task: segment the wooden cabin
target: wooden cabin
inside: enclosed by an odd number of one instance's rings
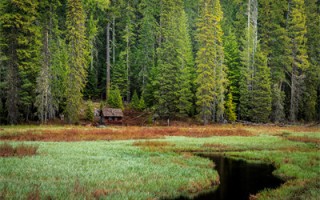
[[[121,109],[109,108],[103,108],[101,111],[101,116],[102,120],[101,121],[106,124],[122,124],[123,119],[124,115]]]

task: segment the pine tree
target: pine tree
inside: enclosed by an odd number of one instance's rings
[[[289,40],[287,32],[285,25],[285,15],[288,9],[288,4],[287,0],[259,0],[260,7],[259,28],[259,36],[261,45],[261,49],[267,56],[268,67],[271,69],[272,87],[272,112],[271,119],[275,122],[284,121],[285,117],[284,108],[284,103],[285,95],[283,90],[286,82],[285,70],[290,53],[289,49]]]
[[[5,59],[6,59],[4,55],[3,56],[4,38],[1,30],[2,28],[2,21],[0,21],[0,124],[2,124],[4,123],[6,118],[5,111],[5,107],[3,102],[5,102],[6,90],[6,81],[5,83],[6,77],[6,70],[7,70],[4,64]],[[0,14],[1,16],[3,12],[2,9],[2,3],[5,3],[3,2],[1,3],[0,4]]]
[[[228,76],[230,92],[232,93],[232,96],[234,104],[239,105],[240,93],[239,89],[240,77],[241,62],[240,55],[239,47],[235,34],[229,29],[228,35],[224,37],[223,41],[224,47],[225,60],[225,64],[228,70],[227,71],[227,76]]]
[[[48,119],[54,119],[55,115],[58,110],[58,102],[54,101],[55,97],[55,93],[52,92],[53,72],[53,68],[52,64],[53,59],[53,55],[55,39],[59,36],[58,21],[58,17],[56,13],[60,2],[59,0],[51,1],[41,1],[40,6],[39,5],[42,33],[42,37],[41,60],[41,67],[39,75],[37,78],[37,85],[36,89],[37,95],[35,101],[35,105],[37,108],[38,117],[41,123],[46,123]],[[62,79],[57,79],[60,81]]]
[[[226,106],[226,117],[229,122],[232,122],[236,121],[237,117],[236,116],[236,111],[235,113],[236,106],[233,100],[233,97],[231,92],[229,92],[227,98],[228,96],[226,103],[225,108]]]
[[[145,93],[146,88],[149,83],[150,78],[150,70],[155,67],[156,45],[157,41],[156,40],[157,32],[158,28],[156,18],[156,14],[157,10],[155,6],[157,1],[151,0],[142,0],[139,5],[139,10],[142,16],[139,24],[141,28],[140,28],[138,36],[138,42],[137,47],[138,45],[137,56],[137,66],[141,66],[138,69],[138,78],[142,93]]]
[[[320,91],[320,56],[319,58],[320,50],[320,17],[319,19],[320,11],[320,2],[315,0],[305,1],[306,7],[306,11],[307,21],[306,19],[307,32],[306,36],[308,40],[307,41],[307,48],[308,56],[310,64],[310,68],[306,70],[306,75],[305,86],[306,90],[304,93],[303,106],[302,110],[305,118],[307,121],[311,121],[319,119],[320,115],[320,100],[318,98]]]
[[[178,36],[178,42],[179,46],[178,52],[179,54],[177,59],[179,59],[179,73],[176,79],[177,83],[177,87],[176,96],[178,97],[176,102],[179,117],[185,117],[189,115],[192,109],[192,103],[193,97],[192,88],[192,84],[194,81],[194,77],[190,74],[194,74],[194,61],[192,52],[191,41],[189,34],[188,21],[187,17],[184,10],[182,10],[180,16],[178,33],[177,38]]]
[[[142,111],[146,108],[146,105],[143,97],[141,97],[139,103],[139,110],[143,110]]]
[[[39,70],[39,66],[40,30],[36,23],[36,21],[38,14],[37,10],[38,6],[38,1],[29,1],[25,0],[19,1],[6,1],[2,5],[2,9],[3,13],[0,17],[0,21],[2,22],[1,34],[6,36],[3,40],[4,45],[3,52],[7,59],[6,59],[4,63],[7,67],[7,75],[6,79],[7,85],[6,105],[8,112],[8,122],[13,125],[19,121],[20,114],[19,107],[22,112],[24,119],[29,121],[29,117],[32,117],[33,104],[33,100],[35,97],[36,78]]]
[[[123,103],[122,101],[122,97],[120,91],[117,87],[110,89],[110,94],[108,99],[107,102],[108,106],[110,106],[112,108],[119,108],[124,109]]]
[[[290,114],[289,119],[293,122],[297,120],[298,109],[301,102],[302,96],[302,87],[305,77],[305,71],[309,66],[306,44],[306,38],[305,36],[307,32],[306,27],[306,23],[305,6],[303,0],[292,0],[289,5],[288,28],[288,32],[290,40],[291,57],[290,62],[288,66],[288,70],[290,74]]]
[[[252,96],[251,110],[250,113],[251,117],[250,117],[253,122],[260,122],[265,123],[269,121],[269,119],[271,112],[271,105],[272,99],[271,94],[270,71],[270,70],[267,65],[267,60],[266,55],[259,50],[256,54],[255,65],[255,69],[253,81]]]
[[[200,16],[197,25],[198,29],[197,36],[197,40],[199,45],[199,49],[197,53],[196,63],[197,65],[197,77],[196,82],[198,86],[197,93],[197,104],[199,107],[200,116],[206,125],[211,118],[214,121],[220,121],[223,119],[224,111],[225,76],[225,71],[223,63],[224,56],[223,52],[222,37],[223,34],[220,23],[222,19],[223,12],[222,14],[220,3],[218,0],[213,1],[211,0],[203,0],[201,3]]]
[[[134,91],[131,101],[130,106],[132,109],[138,110],[139,108],[139,104],[140,102],[139,97],[136,91]]]
[[[251,108],[251,94],[253,86],[253,73],[255,70],[255,56],[257,48],[258,36],[257,28],[258,12],[258,5],[257,0],[248,0],[247,7],[247,24],[244,36],[242,40],[242,46],[243,50],[241,53],[241,58],[243,62],[243,68],[241,69],[240,92],[240,106],[239,104],[240,112],[240,118],[243,120],[250,120],[250,115],[249,111]]]
[[[172,1],[166,0],[162,2],[162,11],[160,15],[161,25],[161,46],[157,49],[158,57],[158,64],[157,68],[158,75],[154,83],[158,84],[158,90],[154,94],[157,101],[157,109],[161,117],[170,118],[175,117],[180,111],[180,115],[185,115],[190,108],[191,93],[190,76],[190,66],[192,66],[192,56],[190,43],[190,39],[186,23],[186,18],[182,1]]]
[[[93,122],[94,118],[94,108],[93,104],[91,100],[89,100],[88,102],[87,100],[85,114],[87,120],[91,122]]]
[[[66,112],[69,122],[73,123],[78,121],[79,108],[82,100],[82,92],[84,88],[87,75],[88,53],[88,43],[86,38],[85,27],[85,15],[82,4],[81,0],[67,0],[67,22],[66,20],[67,27],[67,36],[69,56],[69,62],[68,85],[66,93]]]

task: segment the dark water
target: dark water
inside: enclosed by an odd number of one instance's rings
[[[273,176],[272,173],[275,169],[272,165],[260,164],[254,164],[239,160],[230,159],[223,156],[214,155],[202,155],[202,157],[206,157],[212,160],[216,165],[215,169],[218,171],[220,178],[220,184],[216,191],[206,194],[195,197],[194,199],[199,200],[212,200],[210,199],[219,200],[248,200],[250,195],[251,194],[255,194],[262,190],[266,188],[275,188],[280,186],[280,185],[285,182]],[[182,200],[185,198],[181,198],[178,200]]]

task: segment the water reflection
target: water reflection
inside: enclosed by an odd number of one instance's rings
[[[262,190],[266,188],[275,188],[280,186],[284,182],[271,174],[275,169],[272,165],[260,164],[254,164],[239,160],[230,159],[220,155],[201,155],[202,157],[206,157],[212,160],[216,165],[215,169],[218,171],[220,178],[220,184],[217,190],[211,193],[206,194],[198,196],[193,199],[200,200],[209,200],[213,199],[218,200],[248,200],[250,195],[251,194],[255,194]],[[182,200],[186,198],[184,198],[178,198]]]

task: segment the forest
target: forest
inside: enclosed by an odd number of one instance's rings
[[[206,124],[212,123],[231,122],[238,120],[259,123],[282,123],[311,122],[320,120],[320,0],[314,0],[108,0],[0,0],[0,124],[14,124],[30,122],[46,123],[64,113],[69,124],[78,122],[80,109],[85,101],[106,102],[111,107],[132,107],[153,112],[163,119],[180,119],[191,118]]]

